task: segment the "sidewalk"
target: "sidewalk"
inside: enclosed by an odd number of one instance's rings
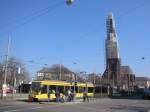
[[[23,100],[28,99],[28,94],[23,94],[18,93],[14,94],[7,94],[5,98],[2,98],[1,94],[0,93],[0,97],[1,95],[0,102],[4,101],[2,102],[6,101],[10,101],[19,100]]]

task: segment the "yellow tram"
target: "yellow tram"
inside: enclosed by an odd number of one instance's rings
[[[60,93],[60,95],[65,95],[68,90],[71,90],[74,94],[75,92],[75,97],[78,98],[82,98],[83,96],[83,92],[86,90],[89,97],[93,97],[94,93],[93,94],[94,86],[94,85],[90,83],[85,83],[73,82],[69,83],[71,82],[61,81],[47,81],[43,80],[45,81],[32,81],[31,88],[29,95],[29,100],[32,101],[44,100],[48,100],[48,92],[49,90],[56,91],[52,93],[51,92],[50,98],[51,100],[55,100],[56,98],[55,93],[57,91],[61,92]]]

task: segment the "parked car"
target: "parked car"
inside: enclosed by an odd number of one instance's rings
[[[13,89],[9,87],[6,88],[6,93],[13,93]]]

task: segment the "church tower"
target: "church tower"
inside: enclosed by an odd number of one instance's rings
[[[107,37],[105,42],[106,56],[106,69],[104,75],[105,78],[107,78],[109,84],[111,84],[111,86],[119,86],[120,74],[120,62],[119,49],[117,36],[115,27],[115,23],[114,18],[112,13],[109,13],[106,23],[107,31]]]

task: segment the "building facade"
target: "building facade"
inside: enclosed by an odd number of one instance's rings
[[[150,79],[146,77],[136,77],[135,80],[135,85],[139,88],[150,88]]]
[[[121,79],[121,83],[122,81],[120,88],[121,86],[121,90],[128,91],[134,91],[135,83],[135,76],[132,71],[130,67],[128,66],[121,66],[120,73]]]
[[[57,80],[68,81],[69,82],[73,80],[74,79],[74,75],[73,72],[72,72],[68,70],[64,70],[64,69],[63,67],[61,71],[59,67],[58,69],[58,67],[54,69],[55,68],[49,68],[45,67],[43,68],[37,72],[37,78],[35,79],[40,80]]]

